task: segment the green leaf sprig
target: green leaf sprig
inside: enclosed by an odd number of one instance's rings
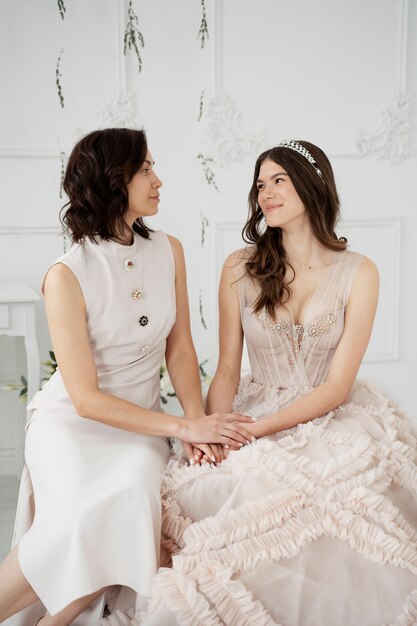
[[[59,157],[60,159],[61,170],[60,175],[60,181],[59,196],[61,200],[63,196],[63,188],[65,175],[66,161],[66,154],[64,151],[60,151]]]
[[[203,310],[203,299],[202,290],[200,290],[199,299],[199,307],[200,319],[201,323],[205,330],[207,330],[207,326],[204,315]]]
[[[209,157],[206,157],[201,153],[196,156],[201,163],[203,168],[203,172],[205,177],[208,184],[212,186],[218,191],[220,191],[216,183],[215,179],[215,175],[212,169],[210,168],[209,163],[213,163],[213,159]]]
[[[27,403],[27,381],[26,377],[22,375],[20,378],[20,383],[8,383],[0,387],[3,391],[19,391],[18,402],[21,403]]]
[[[200,44],[201,48],[204,48],[206,40],[207,39],[209,39],[208,26],[206,15],[205,0],[201,0],[202,16],[201,22],[197,37],[200,39]]]
[[[201,212],[200,211],[201,225],[201,246],[204,247],[206,230],[209,225],[209,222],[206,216]]]
[[[18,400],[19,403],[27,403],[28,397],[27,399],[28,389],[27,380],[25,376],[21,375],[20,378],[20,383],[9,383],[3,386],[2,385],[2,389],[8,391],[19,391],[19,395]],[[53,351],[49,351],[49,359],[41,362],[44,367],[45,375],[40,382],[40,388],[42,388],[42,384],[51,378],[51,377],[55,372],[58,366],[57,365],[56,359]]]
[[[46,374],[42,379],[41,381],[41,385],[48,380],[49,380],[58,368],[58,366],[55,355],[53,351],[49,351],[49,359],[41,362],[41,363],[44,367]]]
[[[205,92],[204,89],[201,93],[200,97],[199,106],[199,112],[197,120],[199,123],[201,120],[203,115],[204,99]]]
[[[66,6],[65,8],[64,0],[57,0],[58,9],[62,20],[64,20],[66,11]]]
[[[61,108],[64,108],[64,99],[62,89],[61,82],[62,75],[60,71],[61,58],[64,51],[64,47],[60,51],[57,61],[55,73],[56,77],[56,82],[57,92]]]
[[[138,17],[135,12],[132,5],[132,0],[129,0],[128,11],[128,20],[126,26],[124,37],[124,54],[126,57],[127,51],[133,49],[136,55],[138,64],[138,72],[140,72],[142,68],[142,60],[139,47],[144,48],[144,39],[142,34],[139,30],[138,23],[139,25]]]

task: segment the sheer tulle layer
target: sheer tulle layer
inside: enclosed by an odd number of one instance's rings
[[[142,624],[223,624],[239,626],[243,624],[320,626],[325,623],[356,626],[409,625],[417,623],[417,538],[415,512],[417,508],[416,427],[375,385],[360,380],[354,387],[347,403],[324,417],[258,441],[230,455],[220,466],[185,467],[181,459],[172,460],[165,474],[163,484],[163,526],[164,546],[173,554],[173,569],[162,569],[155,579],[152,602]],[[253,381],[242,381],[233,409],[261,417],[277,410],[309,390],[267,388]]]
[[[142,622],[149,626],[195,624],[314,626],[409,626],[417,624],[417,512],[416,428],[377,386],[358,380],[345,404],[317,419],[263,439],[229,455],[220,466],[184,467],[182,459],[172,459],[163,478],[163,545],[172,555],[172,569],[163,569],[155,576],[152,601]],[[346,306],[363,257],[349,251],[333,254],[311,298],[301,324],[294,320],[285,306],[277,307],[274,320],[254,309],[260,286],[246,275],[245,262],[252,252],[250,247],[237,253],[234,276],[238,290],[242,322],[252,374],[239,384],[232,411],[261,419],[279,411],[325,381],[344,328]]]

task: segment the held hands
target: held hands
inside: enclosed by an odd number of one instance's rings
[[[253,424],[253,420],[250,416],[245,416],[228,413],[213,413],[215,414],[194,419],[183,420],[180,437],[183,441],[197,444],[212,443],[220,443],[236,449],[245,444],[249,443],[255,439],[251,432],[246,428],[246,424]]]
[[[198,445],[194,445],[191,457],[187,454],[190,464],[215,463],[219,463],[227,457],[230,450],[235,450],[240,448],[241,444],[234,446],[216,444],[210,443],[212,444]],[[252,435],[251,442],[265,435],[262,428],[262,421],[259,421],[255,418],[251,418],[251,423],[244,422],[240,424]],[[236,416],[240,421],[241,415]]]
[[[226,413],[216,413],[211,415],[184,421],[181,434],[184,444],[184,450],[191,464],[203,462],[220,463],[227,455],[228,449],[235,450],[256,439],[251,429],[254,419],[248,416]]]
[[[207,463],[212,464],[218,464],[228,456],[228,450],[220,444],[199,444],[198,446],[193,444],[184,442],[183,444],[183,448],[190,465]]]

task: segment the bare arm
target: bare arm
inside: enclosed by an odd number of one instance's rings
[[[176,320],[168,338],[166,352],[166,361],[169,374],[176,393],[187,418],[194,419],[205,415],[202,399],[200,378],[197,358],[191,336],[188,299],[186,283],[186,271],[183,251],[181,243],[173,237],[169,237],[173,250],[176,268],[176,297],[177,311]],[[188,444],[184,445],[185,453],[190,461],[199,462],[205,457],[209,462],[222,461],[224,448],[207,444],[200,444],[198,449]],[[232,447],[239,447],[243,442],[247,442],[251,435],[248,431],[242,430],[242,425],[237,429],[242,436]],[[219,410],[213,411],[216,415],[225,414],[230,415],[230,411]]]
[[[379,277],[377,269],[373,262],[365,257],[361,264],[346,307],[344,331],[334,355],[326,381],[297,401],[276,413],[261,420],[252,426],[248,425],[248,429],[252,431],[256,436],[260,437],[293,427],[299,423],[304,423],[323,415],[346,401],[355,379],[370,338],[377,306],[379,283]]]
[[[99,388],[96,368],[89,341],[86,318],[86,310],[83,296],[76,277],[70,269],[62,264],[57,264],[49,270],[45,283],[45,303],[52,343],[67,392],[79,415],[88,418],[129,431],[153,435],[177,437],[189,442],[216,442],[234,445],[242,427],[230,423],[236,421],[234,417],[224,416],[217,416],[188,420],[146,409],[124,400],[103,392]]]
[[[235,394],[239,383],[243,345],[243,332],[241,322],[239,298],[233,270],[236,263],[236,254],[231,254],[224,264],[220,281],[219,294],[219,358],[217,370],[209,389],[207,401],[207,409],[209,413],[216,412],[230,412]]]
[[[169,375],[177,396],[187,418],[195,418],[205,415],[201,393],[201,388],[197,357],[191,335],[189,309],[186,281],[186,273],[183,249],[181,243],[173,237],[169,236],[174,255],[176,271],[176,305],[177,309],[176,320],[168,336],[165,357]]]

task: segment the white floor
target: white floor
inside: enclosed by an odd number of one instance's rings
[[[13,531],[15,513],[17,502],[19,483],[17,477],[13,476],[0,476],[0,562],[7,555],[10,550],[10,547]]]

